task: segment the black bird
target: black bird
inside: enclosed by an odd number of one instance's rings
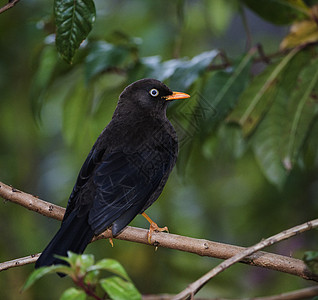
[[[119,98],[118,104],[110,122],[97,139],[86,159],[80,171],[72,192],[69,198],[65,214],[60,228],[36,262],[35,268],[57,264],[65,264],[65,262],[55,257],[54,255],[67,256],[67,251],[82,253],[94,235],[98,235],[111,226],[114,237],[135,218],[136,214],[142,214],[151,222],[150,231],[160,229],[144,212],[160,195],[171,171],[175,165],[178,153],[178,145],[176,132],[166,116],[167,105],[170,100],[181,99],[191,97],[185,93],[173,92],[165,85],[156,79],[143,79],[133,83],[124,89]]]

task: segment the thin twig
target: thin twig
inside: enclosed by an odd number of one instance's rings
[[[246,37],[246,50],[250,49],[252,44],[252,35],[248,24],[247,17],[243,6],[240,2],[239,5],[239,11],[243,26],[245,31]]]
[[[260,297],[248,298],[250,300],[301,300],[308,299],[310,298],[318,295],[318,286],[313,286],[311,287],[305,288],[297,290],[290,292],[283,293],[271,296],[264,297]],[[172,300],[174,296],[175,295],[164,294],[160,294],[158,295],[143,295],[142,300]],[[241,298],[230,298],[232,299],[225,298],[206,298],[194,297],[195,300],[245,300]]]
[[[82,276],[81,278],[73,279],[73,282],[79,287],[90,297],[94,298],[96,300],[103,300],[103,299],[96,295],[94,290],[91,289],[89,285],[84,282],[84,278]]]
[[[293,291],[291,292],[283,293],[278,295],[263,297],[257,297],[252,299],[255,300],[301,300],[310,298],[318,295],[318,286],[312,286],[314,287],[310,287]]]
[[[194,282],[190,284],[187,288],[173,298],[175,300],[186,299],[190,299],[210,280],[215,276],[228,268],[232,265],[242,260],[247,256],[252,254],[266,247],[274,244],[280,241],[287,239],[291,237],[309,230],[318,227],[318,219],[314,219],[305,223],[291,228],[279,233],[260,242],[251,247],[247,248],[240,253],[237,254],[218,265],[203,276]]]
[[[175,295],[165,294],[161,294],[157,295],[142,295],[142,300],[172,300],[172,299],[174,296]],[[225,300],[227,299],[219,298],[209,298],[195,297],[194,300]],[[231,300],[233,300],[232,298]]]
[[[263,49],[261,45],[262,44],[255,44],[257,45],[249,49],[253,51],[254,47],[258,52],[259,55],[253,58],[253,62],[254,64],[258,63],[263,62],[267,64],[270,64],[273,60],[286,55],[295,49],[304,48],[308,46],[311,46],[318,45],[318,42],[313,42],[309,43],[303,44],[293,48],[286,49],[280,50],[276,52],[270,54],[266,54]],[[223,59],[221,63],[214,63],[210,64],[207,68],[208,71],[214,71],[223,70],[233,65],[233,64],[227,57],[224,51],[221,51],[222,55],[219,56]]]
[[[7,4],[0,8],[0,14],[11,8],[17,4],[20,0],[11,0],[13,1],[9,1]]]
[[[258,43],[256,46],[257,48],[257,50],[259,54],[259,60],[265,62],[266,64],[270,64],[271,60],[270,62],[270,58],[271,57],[267,56],[266,55],[263,48],[261,44]]]

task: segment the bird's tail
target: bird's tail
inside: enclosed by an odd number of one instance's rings
[[[86,214],[85,216],[78,217],[74,211],[62,223],[61,227],[48,245],[44,250],[36,262],[35,268],[57,264],[67,264],[66,262],[55,257],[54,255],[67,256],[67,251],[71,251],[75,253],[80,254],[84,251],[89,242],[93,239],[94,233],[91,229],[88,223]]]

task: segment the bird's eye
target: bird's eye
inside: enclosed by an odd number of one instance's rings
[[[151,96],[155,97],[159,95],[159,91],[156,89],[151,89],[149,92]]]

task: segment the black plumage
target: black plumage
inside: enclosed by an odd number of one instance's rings
[[[93,146],[82,167],[68,202],[65,214],[60,228],[36,262],[35,268],[64,262],[53,256],[58,255],[66,256],[68,250],[78,253],[82,253],[92,238],[112,226],[112,232],[115,237],[137,214],[142,213],[156,200],[162,191],[170,173],[176,162],[178,151],[178,145],[176,132],[166,116],[167,100],[182,99],[190,96],[183,93],[173,92],[165,85],[156,79],[142,79],[128,86],[121,94],[115,111],[112,120],[102,132]]]

